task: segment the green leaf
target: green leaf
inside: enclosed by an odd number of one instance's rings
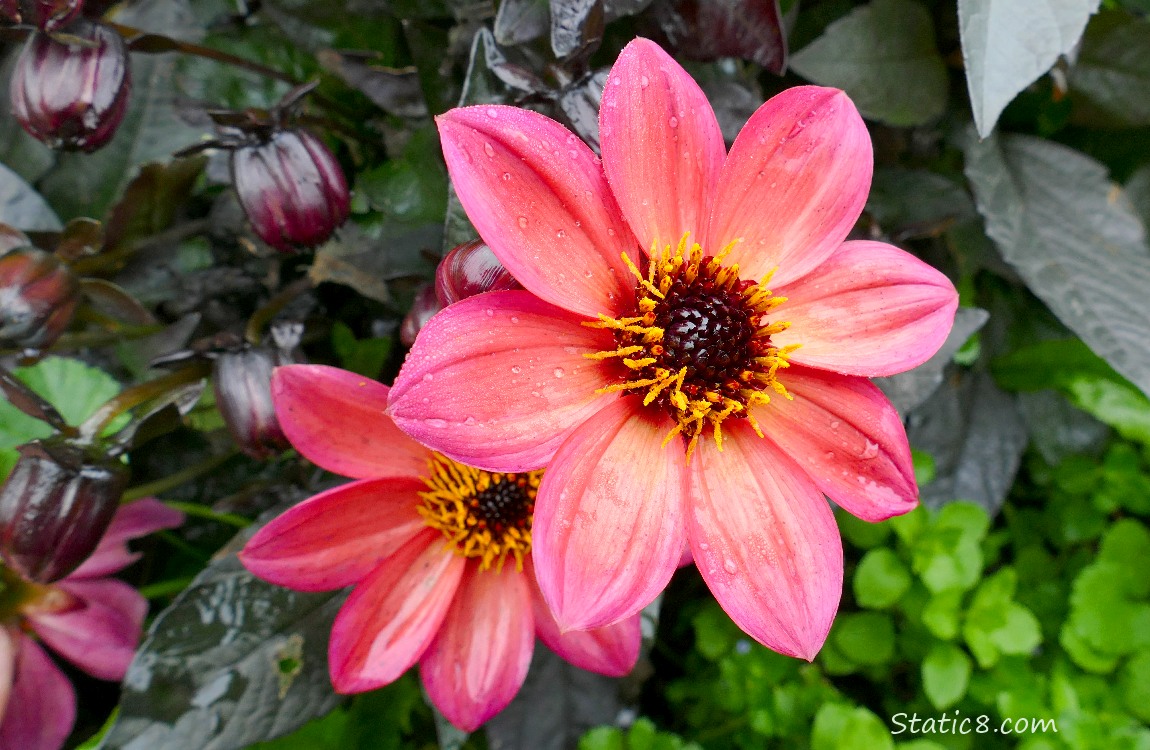
[[[640,718],[626,731],[613,727],[598,727],[587,732],[579,741],[578,750],[701,750],[700,746],[693,742],[687,742],[672,733],[659,731],[649,719]]]
[[[889,731],[880,718],[866,708],[848,706],[838,703],[827,703],[821,707],[815,717],[811,735],[811,750],[894,750],[894,742]]]
[[[922,664],[921,671],[924,691],[931,702],[937,709],[945,709],[955,704],[965,696],[972,669],[971,659],[962,649],[952,644],[940,643],[933,647]]]
[[[1046,340],[1028,345],[996,358],[991,362],[991,370],[1000,387],[1008,390],[1030,392],[1050,388],[1068,388],[1074,381],[1082,379],[1097,379],[1118,380],[1122,379],[1115,370],[1078,338]]]
[[[1144,650],[1132,657],[1121,670],[1120,684],[1126,709],[1143,721],[1150,724],[1150,650]]]
[[[426,128],[415,132],[405,147],[401,158],[389,161],[372,170],[360,174],[355,185],[364,192],[372,206],[394,220],[415,224],[443,221],[447,203],[447,178],[439,151],[438,139],[433,128]]]
[[[46,201],[17,173],[0,162],[0,222],[25,231],[54,231],[62,228],[61,222]]]
[[[947,104],[948,77],[944,62],[935,45],[933,21],[926,8],[914,0],[874,0],[830,25],[823,35],[793,56],[791,64],[796,72],[817,83],[841,88],[849,94],[864,116],[895,126],[922,125],[941,116]]]
[[[869,551],[860,561],[852,582],[855,598],[860,606],[872,609],[884,609],[893,605],[906,593],[912,582],[911,574],[900,558],[889,548],[882,547]]]
[[[959,27],[968,86],[976,127],[981,138],[989,135],[1003,110],[1017,94],[1050,69],[1060,55],[1068,54],[1077,43],[1091,14],[1098,8],[1099,0],[958,0]]]
[[[1072,403],[1114,429],[1125,438],[1137,441],[1145,445],[1150,445],[1150,398],[1124,382],[1079,378],[1071,381],[1067,387]]]
[[[861,665],[868,666],[888,663],[894,656],[894,626],[891,618],[888,614],[873,612],[840,615],[835,622],[832,634],[836,645],[847,658]]]
[[[864,521],[844,511],[839,511],[836,515],[841,534],[848,541],[857,547],[864,549],[868,549],[881,545],[889,536],[892,528],[890,523],[872,523]]]
[[[392,338],[375,338],[357,339],[349,327],[341,321],[335,321],[331,335],[333,348],[341,363],[341,367],[366,377],[377,378],[390,353],[393,342]]]
[[[944,506],[930,522],[928,530],[916,539],[913,547],[912,568],[933,594],[951,589],[968,590],[976,584],[983,567],[981,544],[990,523],[986,511],[976,504],[967,502],[955,502]]]
[[[1150,348],[1145,346],[1145,321],[1150,318],[1150,252],[1144,226],[1120,190],[1111,182],[1103,165],[1076,151],[1042,139],[1020,136],[981,141],[969,136],[966,145],[966,173],[974,189],[977,205],[986,220],[987,232],[1007,260],[1037,296],[1097,354],[1140,389],[1150,394]]]
[[[951,640],[956,637],[958,633],[964,595],[963,591],[959,589],[951,589],[933,595],[922,610],[922,620],[925,627],[935,636],[944,640]]]
[[[1076,61],[1070,70],[1069,83],[1075,107],[1074,115],[1077,121],[1103,127],[1134,127],[1150,125],[1150,20],[1136,18],[1126,13],[1104,10],[1092,19],[1086,29]]]

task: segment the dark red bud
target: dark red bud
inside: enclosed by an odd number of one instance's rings
[[[258,459],[269,458],[288,448],[290,444],[278,423],[271,394],[271,378],[273,369],[278,366],[296,363],[296,358],[284,350],[268,346],[259,346],[221,354],[215,359],[213,377],[217,406],[231,435],[242,450],[251,457]]]
[[[500,262],[488,246],[477,240],[457,246],[446,254],[437,267],[435,282],[436,296],[443,307],[468,297],[488,291],[522,289],[522,287]]]
[[[430,318],[442,309],[436,294],[436,288],[434,284],[427,284],[417,293],[412,306],[403,320],[400,329],[400,337],[403,344],[408,347],[412,346],[418,333]]]
[[[67,34],[93,42],[94,46],[71,44],[44,33],[34,32],[27,41],[15,65],[10,88],[12,111],[23,128],[34,137],[56,149],[94,151],[110,139],[124,116],[130,88],[130,71],[127,47],[118,32],[103,24],[82,20],[69,27]]]
[[[232,152],[231,166],[233,182],[240,202],[254,230],[261,239],[283,253],[319,246],[348,218],[350,201],[347,182],[333,154],[316,136],[301,128],[276,131],[267,141],[239,148]]]
[[[11,345],[35,349],[43,348],[52,344],[68,326],[79,300],[79,284],[67,266],[51,254],[32,247],[23,247],[11,251],[0,257],[0,340]]]
[[[0,0],[0,21],[32,25],[49,32],[59,30],[79,15],[83,8],[83,0]]]
[[[53,582],[71,573],[93,552],[110,524],[128,480],[128,473],[122,464],[99,453],[59,438],[20,445],[20,457],[0,492],[0,556],[4,563],[28,580],[39,583]]]

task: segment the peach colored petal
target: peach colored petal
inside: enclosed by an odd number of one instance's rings
[[[68,580],[103,577],[119,571],[138,559],[140,553],[133,553],[127,548],[126,541],[148,535],[157,530],[175,528],[183,524],[184,514],[153,498],[143,498],[121,505],[117,510],[109,527],[91,556],[68,576]]]
[[[636,614],[612,625],[588,630],[569,630],[563,633],[538,589],[533,569],[528,568],[524,570],[531,587],[532,601],[536,634],[546,646],[566,661],[582,669],[618,678],[631,672],[637,662],[641,643],[641,614]]]
[[[76,696],[70,681],[36,643],[28,636],[16,635],[16,669],[8,707],[0,726],[0,748],[7,750],[60,750],[71,732],[76,717]]]
[[[570,311],[593,317],[602,312],[616,317],[632,297],[633,278],[620,258],[625,250],[635,255],[636,244],[611,195],[598,158],[583,141],[558,123],[536,112],[507,106],[478,106],[451,110],[437,118],[445,159],[459,199],[480,235],[519,283],[542,299]]]
[[[823,644],[839,604],[843,578],[843,554],[838,528],[828,503],[803,469],[769,440],[757,437],[745,420],[724,422],[724,449],[720,452],[713,441],[700,440],[692,464],[691,504],[687,526],[695,563],[720,605],[743,630],[764,645],[780,653],[812,660]]]
[[[355,481],[316,495],[289,509],[259,530],[239,554],[240,560],[249,571],[267,581],[301,591],[323,591],[337,589],[360,582],[426,526],[416,510],[420,502],[418,493],[427,488],[419,478],[399,477]]]
[[[468,566],[439,633],[420,661],[421,678],[432,702],[453,725],[467,732],[472,732],[509,704],[523,683],[530,665],[534,644],[534,630],[529,592],[525,575],[506,565],[502,572],[480,571],[473,561]]]
[[[950,279],[933,267],[892,245],[870,241],[852,241],[843,244],[825,263],[797,281],[774,291],[789,300],[777,309],[776,316],[791,323],[791,327],[771,338],[778,345],[801,344],[791,356],[793,362],[846,374],[873,377],[899,374],[926,361],[939,349],[951,329],[959,297]]]
[[[604,169],[616,199],[643,249],[677,243],[686,232],[699,239],[705,227],[710,198],[716,186],[725,155],[725,145],[714,113],[704,93],[683,68],[656,44],[640,37],[626,45],[610,72],[600,108],[600,129]]]
[[[368,378],[337,368],[318,365],[291,365],[277,368],[273,373],[272,393],[280,425],[290,442],[308,459],[331,472],[353,478],[368,478],[386,476],[420,476],[426,468],[430,452],[403,434],[386,415],[388,387]]]
[[[378,688],[395,680],[420,659],[440,628],[463,575],[466,559],[446,549],[443,533],[427,528],[381,563],[373,573],[355,588],[336,618],[329,643],[329,667],[334,688],[341,693],[355,693]]]
[[[796,366],[785,371],[781,377],[794,400],[775,397],[768,405],[756,408],[754,414],[764,432],[808,473],[820,490],[849,512],[866,521],[876,522],[908,512],[916,506],[918,496],[909,444],[899,416],[885,395],[868,380]]]
[[[703,246],[712,253],[739,239],[727,261],[740,264],[742,278],[757,281],[777,267],[772,283],[779,286],[804,276],[827,258],[842,243],[860,215],[868,194],[873,170],[872,147],[867,129],[850,99],[840,90],[811,86],[786,89],[761,106],[739,133],[726,160],[712,204],[712,211]]]
[[[639,408],[636,396],[614,401],[574,431],[557,452],[544,475],[537,497],[533,527],[533,558],[539,587],[562,630],[580,630],[605,626],[633,615],[653,600],[669,581],[680,560],[684,535],[683,508],[686,479],[683,445],[677,440],[663,448],[663,440],[675,424],[662,412]]]
[[[545,466],[566,434],[616,397],[594,393],[613,379],[617,363],[590,361],[583,354],[616,348],[610,332],[580,325],[583,319],[547,303],[524,291],[504,291],[477,295],[451,305],[431,319],[421,331],[392,388],[390,414],[400,428],[419,441],[462,463],[494,471],[530,471]]]
[[[147,612],[147,602],[132,586],[114,579],[61,581],[56,586],[77,599],[82,605],[57,614],[40,613],[27,616],[28,623],[44,643],[66,659],[93,676],[105,680],[121,680],[125,674],[141,635],[143,620]]]

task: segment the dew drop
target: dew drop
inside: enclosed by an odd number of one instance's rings
[[[738,568],[734,560],[727,558],[724,562],[724,570],[730,574],[734,574],[738,572]]]
[[[476,418],[472,416],[468,416],[464,421],[464,424],[470,426],[477,424]]]
[[[642,88],[648,87],[650,82],[648,76],[644,75],[640,77],[640,84]]]
[[[564,372],[563,368],[558,368],[558,367],[553,370],[554,378],[561,378],[564,376]]]
[[[510,319],[511,323],[515,324],[519,323],[519,318],[513,315]],[[518,352],[520,350],[516,349],[514,351]]]
[[[486,308],[485,310],[485,314],[489,317],[493,317],[495,311],[491,308]]]
[[[593,278],[594,274],[591,270],[586,270],[583,275],[587,278]]]
[[[510,173],[508,172],[504,172],[501,176],[504,181],[510,181],[511,177]]]
[[[830,426],[832,430],[836,430],[840,427],[840,423],[841,424],[839,420],[835,420],[831,421]]]
[[[867,440],[864,449],[861,454],[861,458],[866,459],[873,459],[879,454],[879,448],[878,444]]]
[[[562,238],[566,237],[566,233],[564,230],[560,229],[561,230],[557,230],[556,235],[557,238]]]
[[[679,121],[677,117],[671,116],[669,120],[669,125],[672,129],[677,128]]]
[[[539,391],[531,391],[531,395],[534,397],[540,397],[541,395]]]
[[[528,219],[524,216],[520,216],[517,221],[520,228],[525,229],[528,225]]]
[[[486,115],[492,118],[497,118],[499,113],[497,108],[492,107],[488,107],[486,110]]]
[[[494,158],[495,152],[491,144],[485,141],[483,148],[485,153],[489,158]]]
[[[576,149],[571,149],[568,153],[570,157],[570,158],[575,159],[578,157],[578,153]]]
[[[522,371],[521,367],[517,366],[512,366],[510,369],[513,374],[520,374]]]
[[[828,460],[833,460],[835,457],[835,453],[832,451],[827,451],[825,454],[825,458]]]
[[[616,77],[612,79],[612,84],[616,86],[620,86],[622,82],[620,77],[616,76]]]
[[[609,227],[607,231],[609,236],[614,236],[616,233],[614,229]]]
[[[709,548],[709,544],[703,542],[699,544],[699,549],[702,551],[707,551]]]
[[[438,418],[431,418],[426,420],[425,419],[425,424],[432,428],[439,429],[443,429],[448,427],[448,421]]]
[[[433,380],[433,374],[431,373],[425,373],[422,378],[424,382],[429,382]]]

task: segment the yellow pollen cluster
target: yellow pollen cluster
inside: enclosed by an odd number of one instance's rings
[[[652,247],[645,276],[624,252],[623,259],[636,278],[637,314],[616,319],[600,313],[598,320],[583,325],[614,331],[617,349],[583,355],[594,360],[617,358],[630,370],[626,380],[605,387],[597,392],[645,391],[642,404],[663,406],[677,422],[666,437],[664,446],[680,433],[687,437],[686,458],[688,462],[700,436],[708,424],[719,449],[723,448],[722,422],[729,417],[744,418],[761,438],[763,434],[749,408],[770,402],[770,391],[792,398],[777,377],[778,370],[789,366],[788,355],[799,346],[775,347],[769,337],[789,328],[789,322],[765,322],[764,317],[787,299],[773,295],[767,287],[771,273],[757,283],[739,279],[739,265],[724,266],[722,262],[738,240],[727,245],[716,257],[706,257],[699,243],[688,244],[688,234],[676,246]],[[667,349],[667,329],[659,323],[668,319],[677,306],[696,304],[700,301],[719,300],[721,305],[734,306],[754,330],[730,373],[719,379],[703,377],[692,367],[680,364]]]
[[[455,553],[467,558],[479,558],[479,570],[501,570],[508,555],[514,556],[517,570],[522,571],[524,559],[531,549],[531,527],[534,503],[543,472],[507,473],[490,472],[465,465],[435,453],[429,461],[429,474],[422,479],[429,489],[419,493],[423,503],[417,509],[427,525],[442,532]]]

